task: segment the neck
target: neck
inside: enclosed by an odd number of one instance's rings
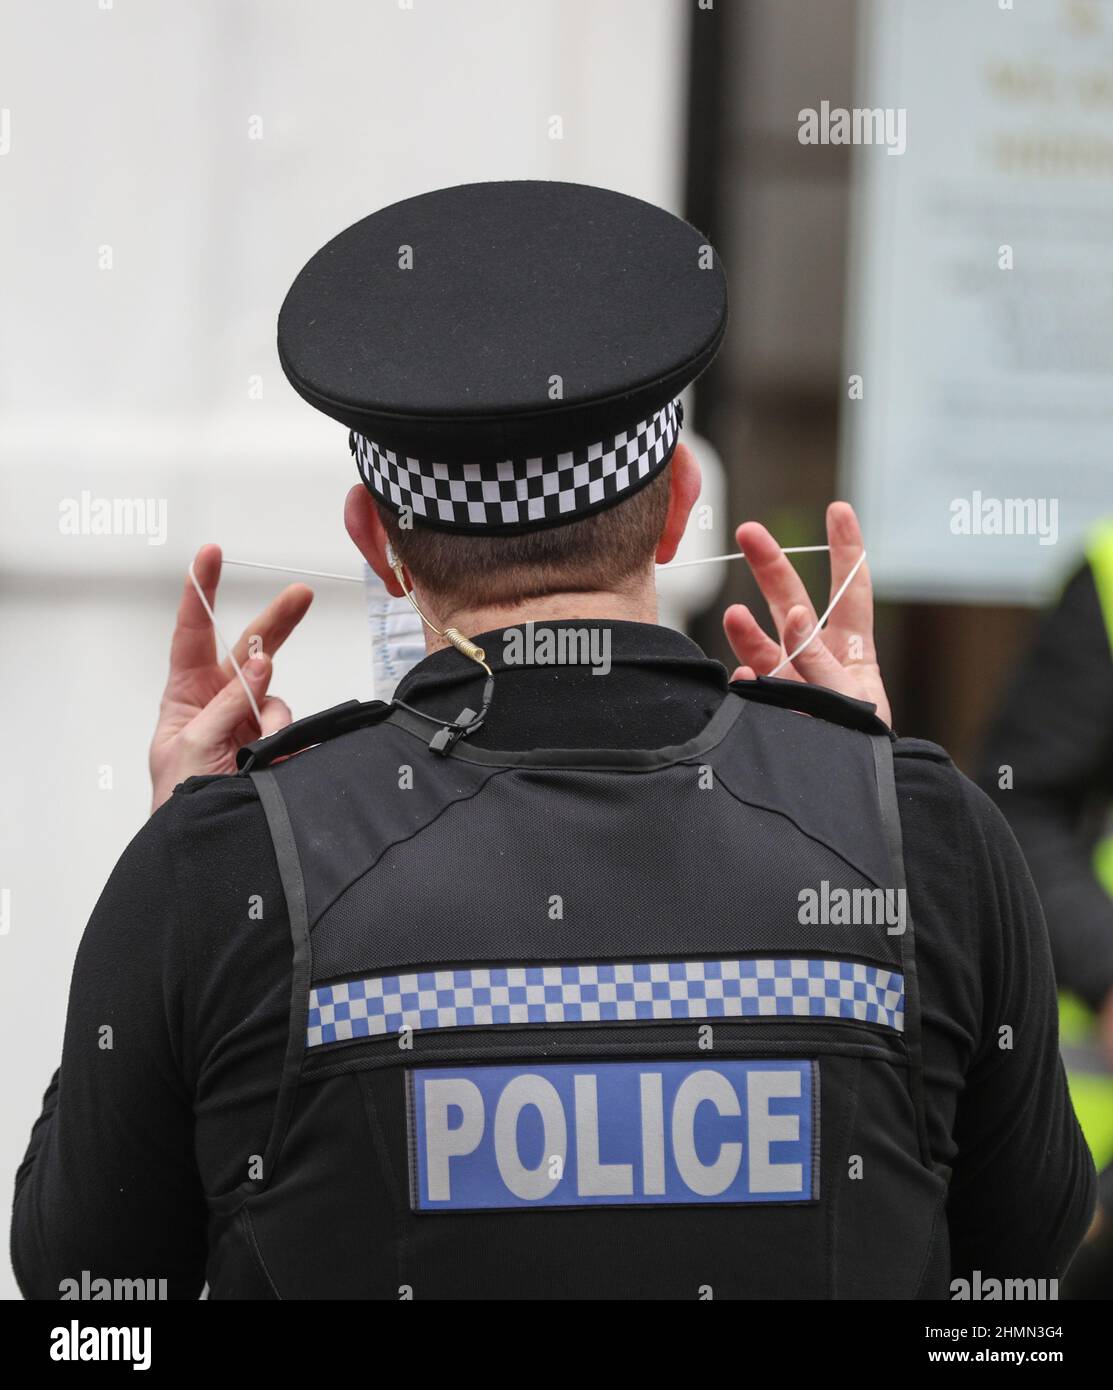
[[[439,628],[452,627],[469,637],[482,633],[532,622],[537,623],[589,619],[624,621],[656,624],[658,620],[656,592],[651,574],[646,581],[623,591],[574,592],[550,594],[511,604],[460,606],[442,603],[440,607],[418,592],[418,602]],[[447,640],[425,628],[426,651],[429,655],[450,645]]]

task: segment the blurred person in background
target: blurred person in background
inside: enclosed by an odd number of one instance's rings
[[[1067,1283],[1068,1292],[1081,1297],[1113,1297],[1113,834],[1109,833],[1113,806],[1113,520],[1092,530],[1083,561],[1041,621],[1035,638],[1012,677],[986,740],[978,779],[1009,820],[1026,857],[1045,911],[1060,996],[1060,1036],[1073,1102],[1099,1172],[1099,1215]]]

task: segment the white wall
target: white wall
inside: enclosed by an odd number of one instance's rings
[[[147,813],[146,748],[164,674],[170,625],[185,563],[201,542],[218,540],[228,555],[356,573],[359,564],[340,526],[341,499],[354,478],[343,428],[309,410],[285,384],[273,350],[277,310],[292,276],[324,240],[376,207],[436,186],[497,177],[567,178],[611,186],[676,209],[679,194],[689,0],[414,0],[411,9],[383,0],[99,0],[8,0],[0,58],[0,615],[4,754],[0,806],[0,887],[10,891],[10,930],[0,936],[0,1188],[7,1191],[60,1050],[68,977],[79,935],[109,870]],[[302,714],[369,691],[362,592],[355,586],[321,585],[309,620],[280,660],[274,687]],[[165,500],[169,532],[161,547],[136,536],[63,536],[58,509],[85,489],[95,497]],[[239,632],[276,586],[239,571],[225,578],[219,607],[228,629]],[[563,117],[564,140],[548,139],[548,118]],[[113,790],[98,788],[103,767],[112,768]],[[262,139],[249,139],[251,118],[262,119]],[[0,1295],[17,1294],[5,1266]]]

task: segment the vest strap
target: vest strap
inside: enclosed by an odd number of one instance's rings
[[[248,773],[255,785],[265,816],[277,863],[288,914],[292,948],[289,1026],[282,1070],[277,1089],[270,1131],[264,1148],[261,1179],[249,1178],[230,1192],[209,1201],[213,1211],[226,1213],[240,1209],[247,1199],[269,1188],[279,1163],[294,1110],[305,1056],[305,1037],[312,972],[312,953],[305,886],[296,840],[286,803],[273,771],[261,770]],[[260,1254],[259,1261],[276,1297],[280,1297]]]
[[[271,771],[265,770],[251,774],[267,818],[288,910],[293,952],[291,988],[290,1026],[282,1076],[264,1159],[263,1188],[270,1183],[281,1153],[293,1110],[305,1054],[304,1042],[312,968],[312,954],[305,887],[294,833],[284,798]]]
[[[908,900],[902,831],[896,787],[892,741],[886,729],[886,735],[876,734],[871,736],[880,812],[890,862],[893,881],[904,903],[903,927],[900,943],[905,993],[904,1044],[908,1062],[909,1090],[913,1105],[922,1162],[946,1180],[950,1179],[950,1168],[933,1162],[927,1128],[921,1037],[921,1012],[916,959],[914,921]]]

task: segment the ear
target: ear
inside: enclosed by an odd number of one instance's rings
[[[701,488],[701,472],[695,456],[684,443],[678,443],[671,460],[670,472],[669,504],[665,523],[654,558],[657,564],[667,564],[674,558],[685,530],[691,512],[699,496]]]
[[[345,524],[349,535],[374,572],[383,582],[388,592],[395,597],[403,597],[403,590],[387,559],[388,538],[371,494],[363,484],[355,484],[346,497],[344,514]]]

